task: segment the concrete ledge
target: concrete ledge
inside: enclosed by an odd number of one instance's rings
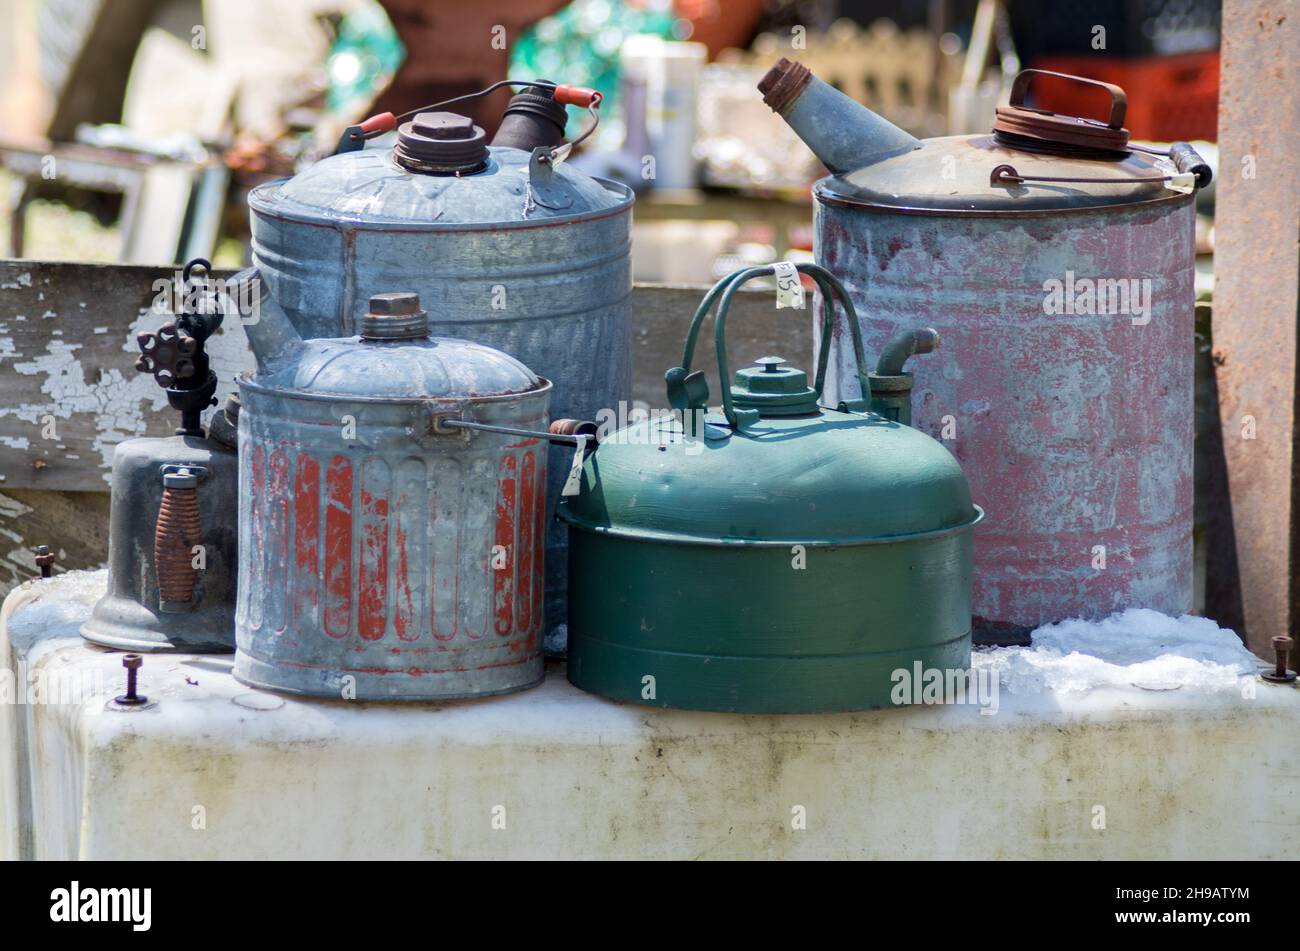
[[[983,716],[976,706],[908,708],[852,715],[752,716],[690,713],[621,705],[580,693],[553,664],[542,687],[504,698],[409,706],[310,701],[257,692],[233,681],[227,657],[146,656],[140,688],[156,703],[136,713],[109,712],[104,703],[123,690],[120,655],[84,645],[76,630],[105,583],[98,571],[28,583],[9,596],[0,619],[0,672],[46,684],[89,683],[92,695],[70,703],[0,704],[0,858],[1205,858],[1293,858],[1300,853],[1300,756],[1293,741],[1300,719],[1300,691],[1261,685],[1252,699],[1238,693],[1110,687],[1083,693],[1001,695],[998,713]]]

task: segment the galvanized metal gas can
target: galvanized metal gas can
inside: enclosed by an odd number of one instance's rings
[[[445,428],[440,421],[448,416],[545,432],[550,384],[499,350],[451,338],[432,338],[416,295],[398,293],[373,297],[359,336],[302,341],[282,313],[262,295],[260,319],[247,330],[257,352],[258,373],[240,382],[240,570],[235,675],[251,685],[327,697],[366,700],[446,699],[504,693],[534,685],[543,677],[542,641],[543,528],[547,458],[544,438]]]
[[[1019,640],[1037,625],[1076,616],[1094,618],[1138,606],[1175,614],[1190,610],[1192,595],[1192,525],[1194,189],[1209,180],[1209,170],[1185,143],[1160,156],[1130,145],[1123,125],[1125,94],[1103,83],[1098,99],[1112,98],[1108,117],[1096,120],[1054,115],[1024,105],[1037,71],[1022,73],[991,134],[917,140],[809,74],[803,66],[782,60],[760,85],[767,101],[806,141],[833,173],[815,184],[816,260],[839,275],[855,301],[867,347],[879,347],[901,328],[919,323],[936,328],[955,353],[953,359],[922,368],[917,380],[916,425],[950,445],[991,515],[976,531],[974,605],[977,641]],[[838,328],[827,387],[832,400],[858,397],[852,354]]]
[[[571,528],[569,678],[578,687],[617,699],[647,705],[758,713],[833,711],[891,706],[899,670],[963,671],[970,666],[971,533],[980,516],[958,463],[940,443],[909,426],[870,411],[868,401],[854,401],[833,409],[820,405],[834,297],[853,313],[843,288],[821,267],[800,265],[824,289],[823,339],[817,379],[773,356],[737,372],[734,386],[723,390],[723,414],[707,413],[708,389],[702,373],[689,370],[701,321],[721,295],[717,320],[718,377],[728,379],[723,326],[730,297],[747,278],[774,272],[771,266],[741,271],[717,285],[696,313],[681,366],[667,372],[669,398],[678,414],[632,425],[604,438],[584,463],[580,493],[563,501],[559,513]],[[893,400],[904,385],[899,360],[891,377]],[[860,362],[857,377],[868,392],[871,379]],[[855,320],[849,322],[857,353],[863,353]]]
[[[371,295],[395,289],[415,291],[429,311],[432,333],[470,340],[503,351],[553,381],[552,414],[590,420],[630,399],[631,371],[628,314],[632,193],[623,185],[595,179],[551,157],[551,150],[486,146],[481,129],[455,114],[429,111],[401,125],[393,148],[368,148],[327,157],[292,179],[262,185],[249,192],[253,258],[270,290],[303,337],[340,337],[358,333]],[[564,622],[565,531],[549,517],[547,609],[551,629]],[[550,515],[561,491],[565,457],[555,449],[548,501]]]

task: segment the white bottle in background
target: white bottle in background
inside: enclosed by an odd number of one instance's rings
[[[707,47],[698,43],[668,41],[656,36],[636,35],[626,39],[620,53],[623,76],[626,81],[643,83],[646,89],[646,125],[650,154],[654,160],[653,187],[659,189],[690,189],[697,185],[697,162],[693,154],[696,135],[696,105],[700,76],[707,58]]]

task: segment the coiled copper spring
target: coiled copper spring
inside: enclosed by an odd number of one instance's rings
[[[193,562],[193,548],[201,541],[201,522],[197,489],[197,477],[186,468],[178,472],[166,474],[155,534],[154,555],[162,606],[165,610],[169,606],[183,607],[192,604],[197,575]]]

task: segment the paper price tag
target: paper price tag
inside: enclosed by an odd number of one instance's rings
[[[577,443],[569,472],[562,489],[562,496],[574,496],[579,494],[581,489],[581,478],[587,442],[590,437],[586,435],[576,435]]]
[[[792,308],[797,309],[804,309],[806,305],[805,296],[805,291],[795,264],[784,260],[773,265],[777,289],[776,309]]]

